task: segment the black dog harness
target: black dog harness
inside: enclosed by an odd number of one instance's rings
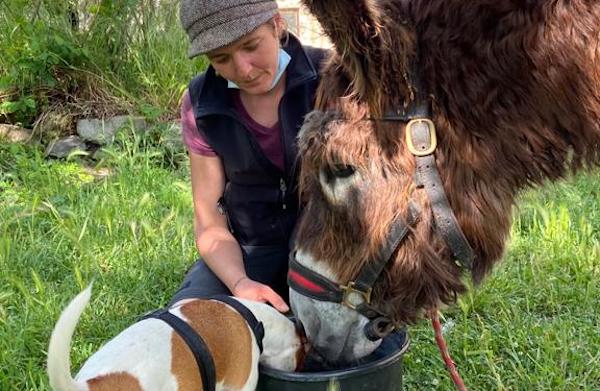
[[[214,391],[216,384],[216,372],[213,359],[205,341],[202,338],[190,325],[177,316],[170,313],[168,308],[164,308],[150,313],[142,317],[139,321],[152,318],[161,320],[168,324],[183,339],[190,349],[193,354],[199,370],[204,391]],[[243,317],[254,334],[261,354],[263,350],[264,327],[261,321],[260,323],[248,308],[230,296],[218,295],[206,299],[222,302],[232,307]]]

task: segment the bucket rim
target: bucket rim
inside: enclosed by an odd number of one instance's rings
[[[392,365],[401,359],[408,349],[410,345],[410,339],[407,333],[405,342],[399,350],[389,355],[370,362],[364,363],[354,367],[348,368],[317,372],[291,372],[283,371],[259,365],[259,374],[268,376],[280,380],[302,382],[320,382],[335,379],[342,379],[370,373],[387,367]]]

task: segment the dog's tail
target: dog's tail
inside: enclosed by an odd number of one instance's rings
[[[92,283],[87,288],[76,296],[62,313],[51,335],[48,351],[48,358],[47,369],[51,387],[57,391],[84,391],[88,389],[87,384],[79,384],[72,378],[70,368],[70,348],[72,336],[79,319],[91,296]]]

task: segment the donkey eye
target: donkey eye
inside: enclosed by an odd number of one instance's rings
[[[335,185],[337,180],[343,180],[347,179],[351,177],[355,174],[356,170],[354,166],[342,164],[335,164],[331,165],[328,165],[320,169],[320,178],[323,184],[325,184],[328,186]]]
[[[339,164],[335,164],[337,165],[334,165],[330,168],[332,176],[339,178],[345,178],[349,177],[354,174],[356,170],[353,166],[349,165]]]

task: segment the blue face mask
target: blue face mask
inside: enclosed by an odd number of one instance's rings
[[[269,91],[273,89],[277,84],[281,78],[291,59],[290,55],[282,49],[280,48],[279,52],[277,72],[271,86],[270,85]],[[239,89],[239,86],[232,81],[228,80],[228,88]]]

